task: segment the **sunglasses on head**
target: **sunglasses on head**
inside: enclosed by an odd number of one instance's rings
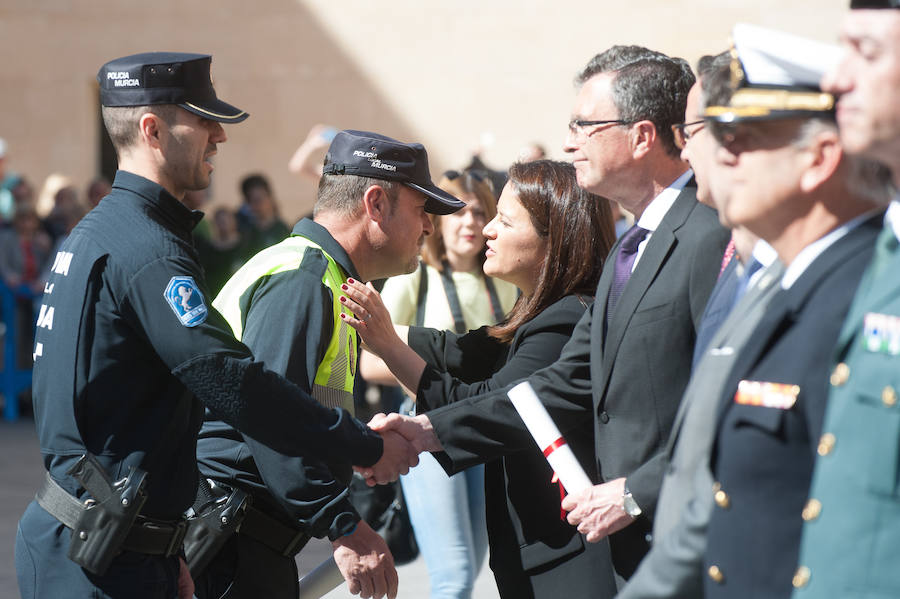
[[[444,172],[443,176],[449,180],[452,181],[462,176],[469,175],[477,181],[480,182],[484,182],[487,178],[487,172],[480,170],[467,170],[461,171],[453,170],[449,170]]]

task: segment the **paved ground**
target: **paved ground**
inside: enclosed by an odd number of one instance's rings
[[[13,558],[13,549],[17,521],[26,506],[31,500],[43,474],[33,423],[29,418],[15,423],[0,421],[0,494],[0,599],[14,599],[18,597]],[[429,590],[427,572],[421,557],[415,561],[399,568],[400,586],[399,598],[404,599],[427,599]],[[297,559],[301,569],[305,573],[329,557],[330,543],[318,541],[308,545]],[[475,587],[473,599],[497,599],[498,595],[490,569],[485,565]],[[326,599],[346,599],[352,597],[346,589],[346,584],[325,596]]]

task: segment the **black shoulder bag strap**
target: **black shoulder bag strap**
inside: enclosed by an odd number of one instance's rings
[[[417,298],[415,324],[419,327],[424,326],[425,310],[426,305],[425,300],[427,294],[428,282],[426,263],[419,261],[420,280]]]

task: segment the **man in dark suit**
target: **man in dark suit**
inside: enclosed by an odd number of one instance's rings
[[[734,91],[726,105],[706,107],[707,125],[721,147],[716,153],[719,176],[730,179],[729,193],[717,201],[727,221],[745,227],[772,245],[785,267],[780,292],[771,299],[766,312],[737,357],[720,395],[716,431],[710,464],[714,478],[712,512],[707,529],[705,598],[789,597],[793,586],[804,586],[809,573],[796,568],[802,518],[816,517],[819,506],[805,501],[825,405],[829,354],[861,273],[870,255],[881,219],[881,205],[887,201],[887,177],[858,177],[872,172],[867,164],[843,154],[833,117],[831,95],[807,91],[819,78],[799,67],[829,52],[819,44],[793,38],[775,48],[765,41],[766,52],[783,51],[776,64],[792,80],[769,79],[771,71],[736,58],[730,72],[740,74],[739,81],[720,81]],[[734,38],[743,58],[761,40],[771,40],[771,32],[736,28]]]
[[[591,543],[609,537],[617,573],[627,579],[648,549],[648,537],[664,468],[663,448],[688,378],[696,329],[717,276],[729,233],[719,225],[715,211],[696,202],[691,173],[679,156],[670,126],[683,121],[686,97],[694,79],[687,62],[635,46],[616,46],[593,58],[577,79],[580,88],[564,149],[572,154],[580,186],[614,201],[635,215],[638,225],[622,238],[608,256],[592,308],[581,320],[557,362],[528,379],[564,435],[591,414],[595,423],[596,471],[588,473],[599,483],[587,492],[565,499],[569,520]],[[534,440],[522,433],[523,423],[506,397],[507,389],[448,405],[443,419],[432,428],[425,415],[406,420],[392,415],[383,424],[397,427],[426,450],[440,447],[433,430],[464,423],[473,409],[494,423],[473,432],[466,451],[489,457],[516,446],[531,447]],[[467,456],[450,449],[449,458],[464,462]],[[457,412],[456,423],[445,414]]]
[[[900,546],[900,495],[897,484],[897,457],[900,453],[900,406],[896,400],[900,382],[900,361],[897,346],[900,309],[900,243],[900,203],[896,198],[890,206],[875,251],[846,318],[831,360],[830,388],[822,435],[819,439],[810,495],[821,507],[821,515],[804,522],[799,562],[809,574],[808,584],[794,591],[794,598],[900,597],[900,573],[895,562]],[[880,161],[891,168],[895,185],[900,185],[900,3],[896,0],[853,0],[843,23],[841,37],[847,50],[844,60],[825,77],[822,87],[836,95],[841,142],[846,152]]]
[[[623,599],[675,598],[692,599],[702,595],[702,558],[704,553],[706,528],[712,509],[712,498],[709,491],[713,483],[708,464],[715,427],[716,406],[724,384],[737,356],[764,314],[771,299],[778,291],[783,267],[770,246],[742,227],[737,227],[731,232],[737,249],[731,264],[721,275],[710,297],[698,335],[691,378],[677,413],[666,451],[669,464],[663,480],[653,528],[653,547],[619,596]],[[698,182],[698,200],[714,204],[716,198],[728,195],[728,181],[715,176],[715,155],[719,148],[703,119],[705,105],[726,102],[731,94],[730,88],[712,83],[718,78],[730,78],[730,53],[724,53],[716,57],[703,57],[698,66],[698,81],[689,94],[683,130],[682,157],[689,161]],[[722,86],[725,97],[718,98],[708,92]],[[724,225],[731,226],[720,211],[719,216]],[[704,330],[709,331],[705,344],[702,339]]]

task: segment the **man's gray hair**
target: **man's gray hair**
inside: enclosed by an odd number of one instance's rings
[[[859,155],[852,155],[844,152],[843,158],[846,162],[848,170],[844,184],[845,189],[856,196],[884,206],[888,204],[896,191],[893,183],[891,171],[885,165]],[[807,148],[813,143],[816,137],[825,132],[832,132],[838,137],[838,126],[831,116],[820,118],[816,117],[808,119],[799,128],[791,144],[799,148]]]
[[[677,159],[681,152],[675,145],[672,125],[683,122],[688,92],[696,80],[687,61],[638,46],[614,46],[594,57],[576,77],[576,84],[580,86],[593,77],[602,73],[615,73],[612,85],[612,98],[618,112],[618,118],[629,123],[647,120],[654,124],[657,136],[670,156]]]
[[[353,217],[357,215],[362,205],[361,200],[367,189],[375,184],[385,189],[392,206],[396,196],[400,183],[372,178],[353,175],[344,175],[324,174],[320,179],[318,188],[317,199],[313,209],[314,217],[322,212],[333,212],[344,217]]]

